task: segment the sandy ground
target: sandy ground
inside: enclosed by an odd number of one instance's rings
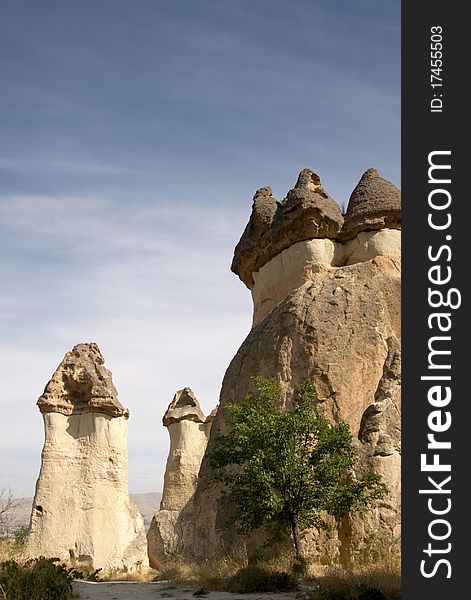
[[[199,588],[193,587],[176,586],[162,582],[150,582],[146,583],[126,582],[74,582],[74,588],[80,599],[87,600],[155,600],[159,599],[172,600],[199,600],[193,594]],[[242,594],[212,591],[199,598],[210,600],[294,600],[298,592],[251,594]]]

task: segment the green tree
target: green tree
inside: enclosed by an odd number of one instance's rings
[[[236,505],[235,523],[240,533],[246,533],[254,529],[274,525],[291,534],[297,555],[301,557],[300,531],[309,528],[328,529],[325,513],[338,519],[348,512],[367,510],[375,500],[384,496],[387,490],[379,475],[370,471],[357,478],[351,476],[356,456],[351,433],[347,424],[341,421],[333,426],[319,408],[314,384],[309,380],[296,387],[294,398],[294,409],[289,411],[282,409],[282,393],[276,382],[270,379],[255,378],[258,394],[248,394],[241,403],[227,405],[230,434],[216,438],[209,459],[218,479],[224,483],[227,492]]]

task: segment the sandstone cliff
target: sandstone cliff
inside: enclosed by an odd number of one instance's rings
[[[325,562],[346,558],[368,544],[377,535],[398,536],[400,523],[400,344],[400,191],[371,169],[365,173],[352,194],[346,215],[342,216],[338,206],[323,189],[317,175],[306,169],[301,174],[295,187],[281,203],[272,197],[271,188],[263,188],[256,193],[249,222],[235,251],[232,269],[251,290],[254,305],[253,328],[227,369],[222,386],[219,408],[210,435],[208,450],[214,437],[226,430],[226,404],[238,401],[252,389],[252,376],[276,377],[285,393],[285,403],[289,406],[295,385],[307,378],[314,379],[322,405],[332,420],[343,419],[350,425],[358,447],[360,470],[371,466],[381,473],[392,492],[365,518],[346,519],[331,535],[308,530],[303,536],[306,551]],[[203,558],[237,550],[237,541],[228,525],[230,507],[220,502],[220,489],[205,458],[202,463],[191,508],[182,512],[178,519],[177,548],[185,553]]]
[[[37,403],[43,416],[45,436],[40,472],[36,487],[31,519],[31,531],[27,544],[27,552],[33,556],[41,555],[58,557],[91,568],[132,570],[148,564],[144,523],[138,510],[128,494],[127,422],[130,413],[119,403],[110,372],[104,365],[104,360],[97,344],[78,344],[66,354]]]

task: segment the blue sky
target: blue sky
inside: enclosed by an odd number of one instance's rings
[[[0,412],[0,485],[11,485],[19,494],[32,495],[38,471],[43,432],[35,402],[65,352],[78,342],[95,341],[100,345],[122,401],[131,411],[129,426],[130,486],[133,492],[154,491],[161,487],[168,445],[161,418],[176,389],[191,386],[207,413],[216,405],[224,370],[250,328],[251,294],[229,269],[233,251],[248,218],[255,189],[269,184],[280,200],[294,184],[299,171],[306,166],[320,174],[324,187],[343,207],[363,171],[374,165],[385,178],[400,185],[400,3],[396,0],[250,0],[92,0],[17,0],[2,3],[0,25],[0,232],[2,243],[0,313]]]

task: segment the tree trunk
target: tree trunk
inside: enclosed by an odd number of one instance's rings
[[[296,553],[297,556],[302,558],[300,533],[296,518],[294,516],[291,521],[291,526],[294,545]]]

